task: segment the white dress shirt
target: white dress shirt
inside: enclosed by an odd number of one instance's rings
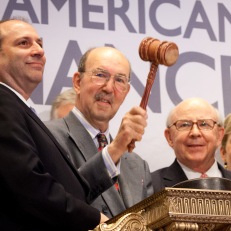
[[[202,173],[196,172],[191,169],[187,167],[177,160],[179,164],[182,168],[184,172],[189,180],[197,178],[201,178],[200,177]],[[222,175],[218,167],[217,161],[215,159],[214,163],[208,171],[204,173],[209,177],[222,177]]]
[[[89,123],[81,112],[75,107],[72,110],[72,111],[75,115],[77,117],[88,132],[92,138],[92,139],[98,149],[99,145],[96,135],[97,136],[98,133],[101,133],[100,130],[99,130],[95,128]],[[112,178],[119,175],[120,173],[120,160],[119,163],[116,165],[115,165],[108,152],[107,146],[102,149],[102,156],[107,169],[110,176]],[[107,139],[108,143],[109,145],[110,143],[110,138],[109,129],[107,129],[104,133]]]

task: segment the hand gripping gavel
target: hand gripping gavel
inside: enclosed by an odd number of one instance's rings
[[[141,41],[139,48],[139,54],[141,59],[145,61],[149,61],[152,63],[151,66],[148,76],[145,89],[141,100],[140,107],[141,107],[146,110],[146,108],[148,101],[151,89],[155,79],[157,70],[159,64],[162,64],[166,66],[172,66],[177,61],[179,54],[178,48],[176,44],[174,43],[165,41],[161,42],[157,39],[151,38],[152,37],[147,37]],[[135,140],[133,140],[128,146],[128,151],[131,152],[135,147]]]

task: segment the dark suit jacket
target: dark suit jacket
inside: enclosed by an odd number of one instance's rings
[[[121,173],[118,177],[120,187],[121,197],[113,186],[102,194],[92,205],[109,217],[114,216],[142,200],[153,193],[153,187],[152,187],[150,171],[147,162],[142,159],[135,153],[125,153],[121,159]],[[85,128],[73,113],[72,111],[64,118],[50,121],[45,123],[59,142],[68,152],[76,168],[80,168],[80,171],[94,169],[100,162],[104,163],[102,156],[97,151],[97,149],[91,137]]]
[[[172,165],[169,166],[155,171],[151,173],[154,190],[155,193],[160,191],[164,189],[166,187],[171,187],[180,182],[188,180],[183,170],[179,164],[176,159],[175,160]],[[218,163],[218,167],[221,172],[223,177],[229,179],[231,179],[231,172],[226,170]]]
[[[86,204],[85,201],[90,201],[99,195],[103,190],[112,186],[113,182],[108,176],[107,169],[100,165],[101,180],[96,179],[99,169],[93,170],[89,173],[83,171],[83,174],[87,174],[88,182],[78,173],[68,158],[66,153],[58,143],[46,127],[30,108],[21,101],[11,90],[0,84],[0,196],[0,230],[8,231],[25,230],[34,230],[38,231],[53,230],[87,230],[92,229],[99,223],[100,217],[100,213],[94,208]],[[91,192],[89,185],[91,185]]]

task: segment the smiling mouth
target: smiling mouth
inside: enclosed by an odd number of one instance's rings
[[[33,65],[37,65],[44,66],[44,63],[40,62],[32,62],[27,64]]]
[[[196,145],[195,144],[193,145],[187,145],[188,147],[193,148],[199,148],[204,146],[202,145],[198,145],[200,144]]]
[[[110,96],[110,98],[106,96],[108,95],[101,93],[99,95],[98,93],[95,97],[96,101],[108,104],[112,105],[110,104],[112,104],[112,100]]]
[[[29,64],[33,69],[41,71],[42,69],[42,72],[44,68],[44,64],[40,62],[38,63],[39,62],[35,62],[31,63],[26,63]]]
[[[98,101],[108,103],[110,104],[110,101],[109,100],[101,99]]]

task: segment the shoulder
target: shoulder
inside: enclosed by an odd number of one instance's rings
[[[64,125],[64,121],[63,118],[59,118],[61,119],[55,119],[47,121],[44,121],[44,124],[49,128],[56,128],[60,126],[63,126]]]
[[[63,118],[59,118],[61,119],[56,119],[48,121],[44,121],[44,123],[49,130],[53,132],[59,131],[63,131],[64,129],[66,130],[65,128],[66,126]]]
[[[173,163],[169,166],[161,168],[156,170],[151,173],[152,177],[152,178],[156,178],[165,176],[166,174],[170,176],[173,175],[171,176],[175,175],[176,172],[183,171],[178,163],[176,159],[175,159]]]
[[[164,174],[169,168],[170,167],[165,167],[160,169],[159,169],[152,172],[151,173],[152,179],[157,178],[158,178],[164,175]]]
[[[13,123],[18,124],[18,125],[27,118],[28,111],[30,111],[30,110],[26,104],[12,91],[6,87],[0,84],[0,101],[1,111],[0,109],[1,118],[5,120],[7,123],[7,120],[10,124]]]
[[[218,167],[222,174],[222,177],[229,179],[231,179],[231,171],[226,170],[220,163],[218,163]]]

